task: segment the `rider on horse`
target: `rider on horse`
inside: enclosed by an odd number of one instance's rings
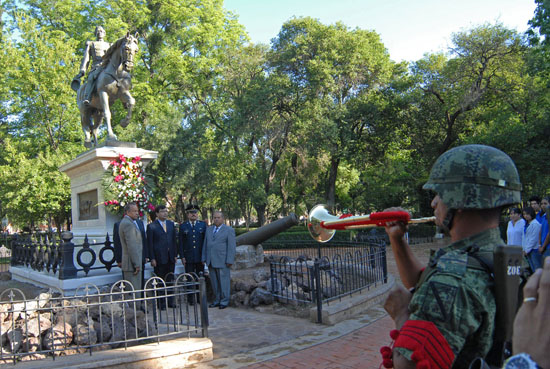
[[[110,44],[104,40],[106,33],[102,26],[97,26],[94,33],[97,39],[96,41],[89,41],[86,43],[86,47],[80,68],[79,74],[73,79],[73,83],[77,82],[77,85],[72,88],[78,91],[78,87],[80,84],[80,78],[85,75],[91,61],[91,69],[88,75],[84,95],[84,104],[89,105],[92,97],[93,91],[95,90],[97,77],[98,77],[101,70],[101,66],[103,61],[103,56],[110,46]]]

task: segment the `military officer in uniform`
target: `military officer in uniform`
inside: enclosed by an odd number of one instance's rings
[[[196,273],[198,277],[204,269],[204,265],[201,261],[202,253],[202,248],[207,227],[205,222],[198,220],[198,213],[199,209],[198,205],[189,204],[186,208],[186,213],[188,220],[180,225],[178,239],[179,237],[179,254],[186,273]],[[189,302],[192,304],[194,300],[190,299]]]
[[[389,347],[382,353],[386,366],[391,365],[396,369],[421,367],[442,368],[466,368],[475,357],[486,357],[492,346],[495,325],[496,305],[490,268],[494,246],[505,244],[500,236],[499,223],[501,211],[509,205],[520,203],[521,186],[517,170],[511,158],[500,150],[485,145],[466,145],[449,150],[439,157],[432,168],[428,182],[422,187],[435,193],[432,203],[437,224],[450,235],[452,243],[433,254],[428,265],[424,267],[414,255],[405,239],[406,225],[401,222],[389,223],[386,227],[401,279],[405,287],[395,288],[388,297],[385,307],[394,320],[398,332],[391,332],[395,341],[392,353]]]

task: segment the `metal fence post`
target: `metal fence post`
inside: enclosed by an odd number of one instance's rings
[[[388,279],[387,276],[388,272],[387,267],[387,246],[388,245],[384,244],[384,247],[381,247],[382,253],[382,267],[383,273],[384,283],[387,283]]]
[[[314,262],[314,274],[315,282],[316,294],[315,294],[317,302],[317,323],[322,323],[322,290],[320,274],[320,261],[321,260],[317,259]]]
[[[204,338],[208,338],[208,327],[209,323],[208,316],[208,307],[206,287],[205,277],[201,275],[199,278],[199,286],[201,317],[201,322],[202,334]]]
[[[77,270],[74,265],[74,243],[71,242],[73,236],[72,232],[66,232],[62,232],[61,237],[63,241],[60,245],[61,267],[59,270],[59,279],[67,279],[76,278],[77,274]]]

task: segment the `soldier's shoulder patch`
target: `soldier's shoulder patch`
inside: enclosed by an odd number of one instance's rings
[[[428,284],[426,293],[424,295],[424,299],[421,308],[424,314],[425,314],[433,319],[445,322],[450,318],[456,295],[459,287],[435,281],[430,281]]]
[[[437,271],[439,272],[453,274],[459,276],[463,276],[466,272],[468,264],[468,255],[464,253],[447,253],[440,258],[437,262]]]

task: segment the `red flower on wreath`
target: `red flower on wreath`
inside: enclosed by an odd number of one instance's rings
[[[144,179],[142,159],[138,156],[132,158],[128,158],[121,154],[115,159],[110,162],[103,179],[103,186],[105,199],[104,204],[111,212],[120,214],[127,203],[134,202],[138,205],[141,217],[145,212],[154,210],[152,203],[152,194]]]

